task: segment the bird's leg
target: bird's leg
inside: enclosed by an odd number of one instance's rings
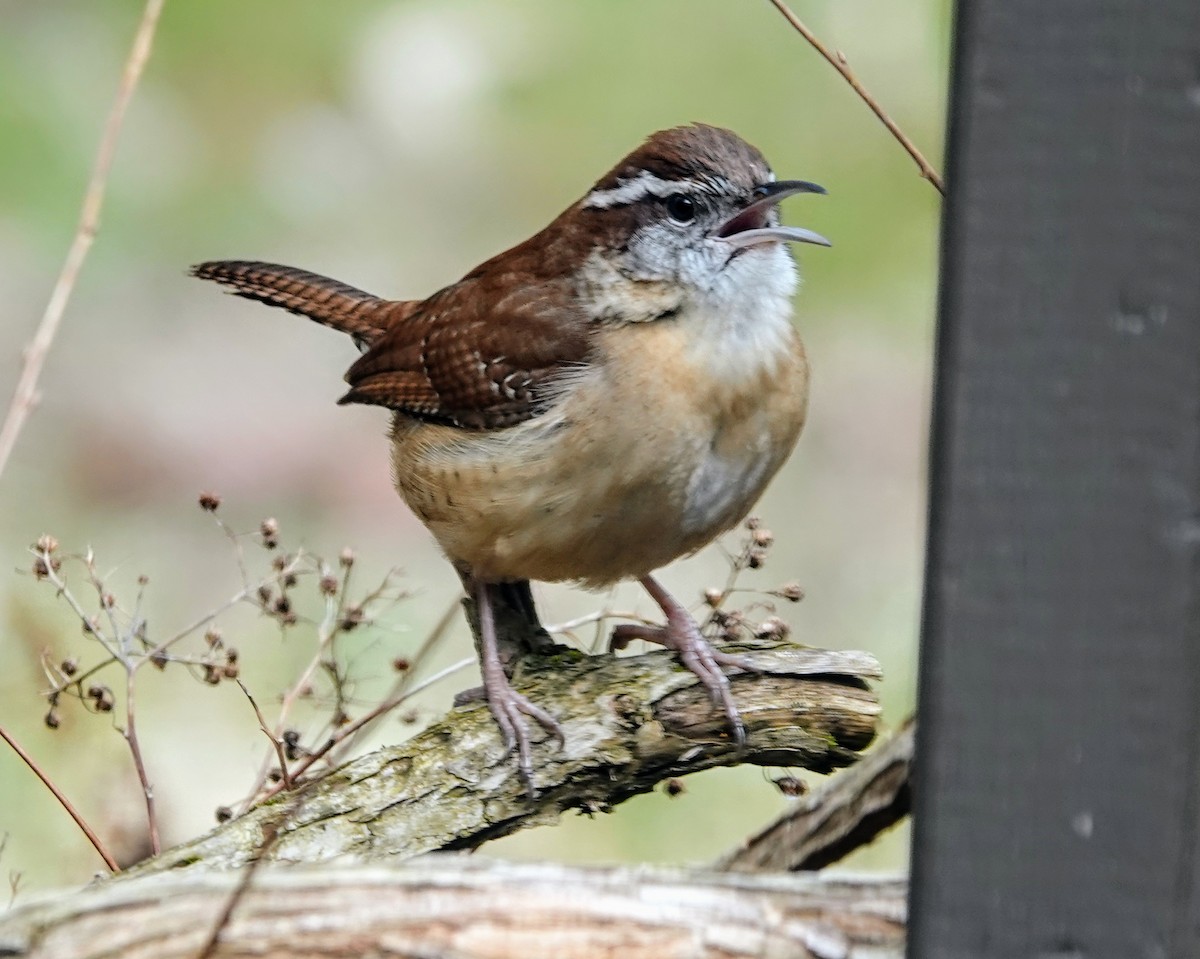
[[[535,607],[529,580],[488,583],[492,606],[493,620],[501,660],[507,675],[511,676],[516,662],[527,654],[545,654],[554,652],[556,644],[541,624]],[[467,567],[454,564],[469,600],[466,611],[474,632],[478,636],[478,610],[475,606],[477,579]]]
[[[564,737],[562,726],[547,712],[513,689],[505,672],[497,640],[490,584],[476,579],[474,586],[479,620],[481,664],[485,695],[491,712],[500,730],[509,754],[516,748],[520,774],[532,798],[536,795],[533,785],[529,732],[524,716],[532,717],[563,745]]]
[[[553,653],[557,644],[541,624],[535,605],[529,580],[499,582],[493,586],[493,608],[499,636],[505,633],[505,620],[508,619],[508,632],[512,633],[518,647],[518,655]]]
[[[729,681],[722,667],[753,670],[753,666],[742,657],[716,650],[703,636],[694,618],[656,579],[648,575],[639,580],[662,610],[667,620],[665,627],[637,625],[624,625],[616,627],[613,632],[613,644],[617,649],[634,639],[641,639],[660,644],[677,651],[682,663],[699,678],[708,691],[714,703],[722,708],[729,721],[735,743],[740,746],[745,743],[745,728],[731,694]]]

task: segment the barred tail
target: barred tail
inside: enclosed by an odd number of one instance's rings
[[[300,269],[267,263],[246,261],[210,261],[191,267],[190,274],[198,278],[216,282],[228,288],[233,294],[288,310],[350,335],[362,345],[369,345],[381,336],[399,304],[376,297],[341,282]]]

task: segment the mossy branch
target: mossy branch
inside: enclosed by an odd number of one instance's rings
[[[561,719],[567,736],[563,749],[542,738],[535,747],[537,799],[529,799],[483,702],[461,706],[408,742],[372,753],[126,872],[132,876],[178,868],[227,869],[257,860],[311,863],[345,855],[364,857],[409,857],[439,849],[467,849],[530,826],[551,822],[566,810],[604,811],[635,795],[653,790],[662,779],[740,763],[791,766],[825,772],[850,764],[874,736],[880,707],[866,680],[879,676],[877,662],[866,653],[815,650],[787,644],[749,650],[746,655],[765,672],[733,676],[733,694],[747,726],[748,742],[742,751],[730,744],[725,716],[714,708],[696,678],[665,650],[632,657],[588,656],[571,652],[522,659],[514,684]]]

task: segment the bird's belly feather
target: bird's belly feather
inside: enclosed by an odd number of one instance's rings
[[[643,356],[656,357],[654,365],[636,361],[614,363],[620,377],[593,370],[549,412],[517,426],[483,435],[397,417],[392,458],[398,491],[430,529],[449,558],[489,580],[575,581],[594,587],[645,574],[703,546],[743,518],[790,453],[804,421],[808,371],[797,339],[788,355],[772,363],[769,376],[732,391],[671,354],[672,342],[649,328],[653,342],[640,344]]]

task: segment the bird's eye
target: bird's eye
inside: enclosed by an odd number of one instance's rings
[[[692,221],[697,216],[697,206],[693,199],[684,194],[678,193],[666,197],[666,210],[669,216],[678,223],[685,223]]]

